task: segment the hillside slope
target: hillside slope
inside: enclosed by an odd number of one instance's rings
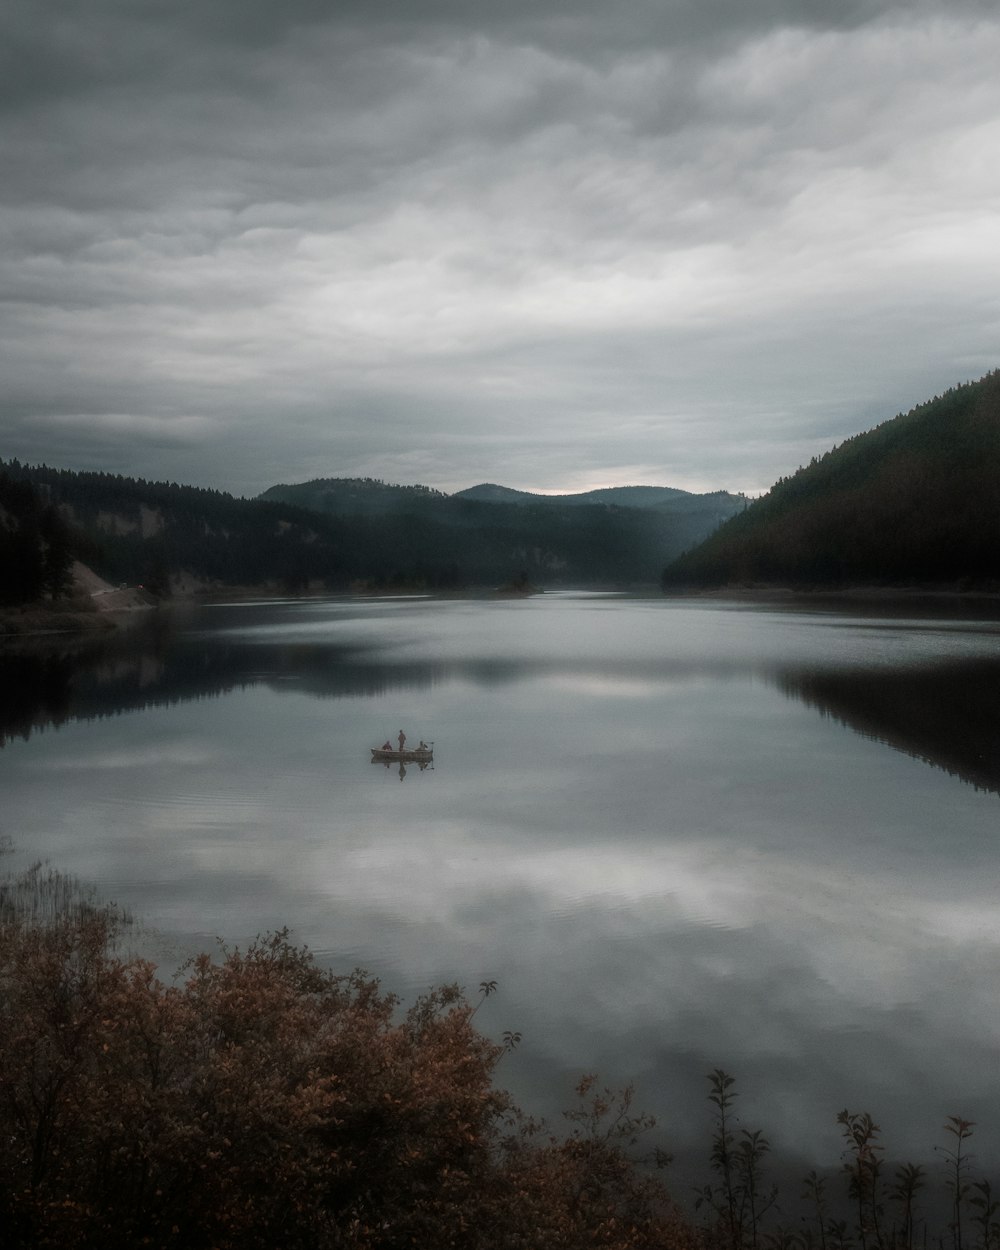
[[[287,504],[330,515],[343,516],[383,516],[411,507],[419,507],[429,501],[442,500],[447,497],[443,493],[421,485],[395,485],[371,478],[321,478],[298,484],[280,484],[270,487],[257,497],[260,501]]]
[[[789,478],[779,479],[770,492],[663,570],[663,587],[762,584],[832,586],[855,585],[941,585],[993,589],[1000,583],[1000,371],[960,386],[841,444]]]
[[[274,585],[290,590],[302,588],[313,578],[346,576],[339,533],[332,520],[289,506],[235,498],[222,492],[94,472],[75,472],[12,462],[0,466],[7,480],[30,488],[69,526],[74,539],[73,553],[111,584],[143,585],[159,597],[186,585]]]
[[[699,541],[745,504],[745,499],[722,491],[701,495],[665,487],[612,488],[567,496],[537,495],[493,484],[483,484],[449,495],[424,487],[389,485],[378,480],[328,478],[292,485],[273,485],[260,499],[316,510],[343,523],[378,522],[370,537],[395,554],[398,569],[432,567],[452,570],[455,583],[484,585],[526,576],[535,584],[654,583],[664,562]]]
[[[491,483],[483,483],[455,493],[452,498],[523,505],[545,504],[556,506],[600,504],[621,507],[652,508],[681,506],[691,508],[706,506],[735,511],[743,506],[742,499],[722,491],[700,496],[677,488],[653,486],[632,486],[601,488],[583,492],[560,495],[546,495],[517,490]]]
[[[535,585],[654,584],[664,563],[717,526],[740,501],[728,495],[682,496],[678,506],[626,507],[603,503],[530,502],[526,507],[449,496],[422,486],[390,486],[374,479],[320,479],[294,486],[275,486],[258,500],[239,499],[222,492],[92,472],[74,472],[11,462],[0,465],[9,505],[0,517],[0,554],[30,540],[36,582],[63,551],[61,570],[76,556],[112,584],[141,585],[158,597],[206,588],[244,586],[289,592],[370,588],[446,589],[495,586],[526,581]],[[11,582],[11,603],[24,602],[29,593]],[[73,543],[56,542],[65,531]]]

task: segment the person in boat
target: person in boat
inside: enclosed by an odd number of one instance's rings
[[[381,749],[384,751],[391,751],[392,749],[390,741],[386,740],[383,744]]]
[[[402,753],[405,747],[406,737],[405,733],[400,729],[398,737],[399,747],[399,751]]]

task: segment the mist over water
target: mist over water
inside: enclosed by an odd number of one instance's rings
[[[681,1187],[707,1173],[707,1071],[719,1065],[738,1076],[744,1123],[765,1129],[782,1160],[804,1170],[838,1161],[837,1111],[869,1109],[882,1126],[890,1154],[929,1162],[948,1113],[978,1121],[973,1145],[983,1166],[1000,1158],[997,841],[1000,818],[1000,624],[987,621],[914,620],[570,593],[517,601],[405,599],[300,601],[208,607],[114,641],[0,656],[3,687],[0,832],[15,842],[14,865],[45,857],[141,915],[165,968],[221,937],[234,944],[285,924],[334,968],[366,967],[407,998],[443,981],[500,983],[476,1019],[492,1036],[518,1029],[524,1040],[499,1073],[527,1108],[557,1117],[580,1073],[596,1070],[612,1086],[635,1081],[638,1104],[656,1114]],[[372,766],[368,750],[399,731],[435,743],[434,769]]]

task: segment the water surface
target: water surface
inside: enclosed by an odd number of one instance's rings
[[[781,1154],[804,1169],[838,1159],[837,1111],[870,1109],[899,1153],[929,1162],[947,1113],[976,1120],[981,1158],[995,1161],[1000,1138],[997,849],[1000,821],[1000,625],[987,621],[897,619],[564,593],[522,601],[336,600],[217,606],[163,619],[123,639],[0,655],[4,691],[0,831],[15,842],[17,863],[43,856],[135,910],[153,930],[165,966],[221,936],[236,944],[284,924],[338,970],[363,965],[407,998],[442,981],[501,986],[477,1017],[486,1031],[520,1030],[524,1041],[503,1063],[503,1077],[527,1106],[548,1113],[568,1104],[576,1076],[595,1069],[612,1085],[634,1080],[687,1184],[707,1137],[706,1071],[720,1065],[739,1076],[745,1122],[764,1127]],[[367,749],[398,733],[436,743],[433,770],[373,767]]]

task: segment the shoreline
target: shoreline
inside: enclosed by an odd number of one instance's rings
[[[75,605],[70,603],[63,606],[34,604],[0,608],[0,642],[41,636],[88,635],[113,631],[117,627],[110,612],[102,612],[89,605]]]
[[[658,589],[646,585],[634,588],[616,588],[612,593],[660,598],[681,603],[710,603],[812,610],[849,610],[865,616],[873,613],[955,615],[965,618],[1000,620],[1000,593],[940,587],[884,587],[806,588],[773,585]],[[339,597],[336,593],[289,595],[271,587],[244,587],[213,586],[161,600],[138,588],[104,590],[56,603],[35,603],[0,608],[0,643],[33,637],[86,636],[117,631],[140,616],[164,609],[188,607],[206,603]],[[507,601],[545,595],[541,586],[519,592],[497,587],[480,587],[448,592],[391,590],[346,592],[349,598],[368,599],[405,596]],[[588,591],[599,588],[566,586],[551,589]]]
[[[808,609],[823,606],[869,612],[880,608],[911,612],[919,609],[960,610],[961,614],[980,616],[988,613],[1000,620],[1000,592],[968,590],[936,586],[854,586],[837,588],[774,586],[759,585],[710,588],[670,588],[662,592],[664,598],[672,600],[726,602],[767,605]]]

